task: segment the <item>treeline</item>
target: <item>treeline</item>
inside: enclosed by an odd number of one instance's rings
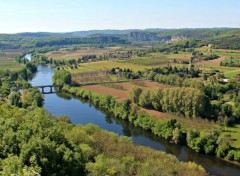
[[[105,45],[110,44],[108,45],[115,44],[128,44],[130,43],[126,40],[122,39],[118,37],[112,36],[99,36],[99,37],[81,38],[70,38],[56,39],[52,39],[37,41],[35,47],[54,46],[70,45],[79,44],[101,44]]]
[[[161,83],[180,87],[189,87],[202,89],[204,86],[204,84],[202,80],[197,78],[201,77],[200,76],[201,71],[192,67],[190,69],[186,67],[179,67],[179,68],[175,66],[174,67],[170,66],[166,67],[164,67],[154,68],[146,70],[142,73],[142,76],[148,80],[149,80]],[[207,79],[207,75],[205,75],[206,78],[204,79]]]
[[[198,47],[198,40],[194,39],[186,39],[175,43],[169,44],[165,46],[157,47],[156,50],[165,54],[173,53],[177,54],[178,52],[182,52],[191,51],[192,48]]]
[[[236,35],[232,34],[234,35],[224,37],[224,36],[213,38],[215,39],[205,40],[202,42],[208,44],[213,44],[213,48],[220,49],[240,49],[240,36]]]
[[[159,74],[163,75],[167,75],[174,74],[179,76],[180,77],[185,77],[196,78],[200,77],[200,73],[203,72],[197,68],[194,68],[194,67],[192,64],[190,68],[188,67],[180,67],[174,66],[168,65],[170,66],[165,66],[154,68],[149,69],[144,72],[144,75],[147,79],[147,77],[152,78],[156,75]]]
[[[138,101],[138,96],[132,97],[132,101],[128,99],[122,102],[117,102],[113,97],[109,96],[102,96],[86,90],[79,88],[65,86],[63,90],[70,93],[82,98],[89,100],[93,104],[98,107],[103,108],[109,112],[112,112],[115,116],[123,119],[128,121],[133,124],[151,132],[157,136],[159,136],[176,143],[181,143],[186,145],[191,148],[197,152],[214,155],[218,157],[236,161],[240,163],[240,152],[237,150],[231,147],[227,140],[221,137],[220,132],[216,131],[203,131],[199,132],[191,129],[187,130],[183,128],[180,122],[175,119],[161,120],[151,117],[145,113],[139,110],[139,107],[132,102]],[[187,110],[187,115],[202,114],[206,106],[208,102],[207,98],[206,103],[200,102],[199,107],[193,101],[197,100],[201,101],[202,98],[206,98],[201,94],[201,92],[197,92],[199,96],[194,96],[193,91],[192,94],[188,93],[189,99],[186,103],[186,106],[183,105]],[[137,95],[141,95],[142,91],[139,91],[139,89],[135,89]],[[152,105],[158,107],[159,103],[154,102]],[[175,108],[171,106],[170,108]],[[169,107],[165,106],[167,108]]]
[[[234,106],[229,103],[227,103],[222,100],[212,103],[213,98],[221,93],[225,93],[229,91],[227,86],[223,87],[219,87],[219,89],[210,85],[207,85],[201,88],[203,89],[189,88],[181,88],[177,87],[169,89],[170,88],[158,88],[156,89],[143,91],[143,90],[139,88],[135,88],[131,90],[130,95],[132,98],[133,102],[144,108],[156,110],[162,112],[173,113],[189,118],[206,118],[210,120],[214,120],[221,125],[229,126],[239,121],[239,116],[240,112],[239,105],[240,104],[238,98],[233,98],[234,102]]]
[[[115,36],[103,35],[105,36],[94,36],[86,38],[75,38],[55,37],[48,37],[38,38],[26,37],[18,38],[15,40],[10,40],[6,39],[0,43],[0,49],[14,49],[35,48],[43,48],[45,49],[40,49],[41,52],[45,52],[50,49],[48,48],[56,47],[60,47],[70,45],[75,45],[96,46],[100,47],[107,46],[111,46],[120,45],[131,44],[131,42],[125,39]]]
[[[164,84],[166,84],[181,87],[186,87],[199,88],[201,89],[204,85],[202,80],[194,78],[183,78],[178,76],[178,75],[173,74],[167,75],[157,74],[152,77],[146,77],[147,79],[158,82]]]
[[[230,79],[228,83],[221,82],[225,78],[222,74],[217,72],[209,73],[202,73],[202,79],[197,78],[200,74],[196,68],[196,70],[192,69],[193,73],[192,72],[192,77],[196,76],[196,78],[191,78],[191,74],[189,72],[187,68],[178,68],[164,67],[162,68],[155,68],[147,70],[143,73],[143,77],[149,80],[155,81],[161,83],[171,85],[178,87],[187,87],[196,88],[205,94],[211,101],[212,106],[211,107],[211,113],[209,113],[209,119],[213,119],[220,124],[225,125],[232,125],[237,122],[239,122],[240,108],[240,101],[238,97],[240,88],[240,86],[238,78],[234,78]]]
[[[210,101],[208,97],[203,93],[199,90],[191,88],[171,88],[173,89],[165,88],[158,88],[150,90],[143,91],[139,88],[133,88],[130,93],[130,96],[134,102],[142,107],[149,109],[152,109],[163,112],[177,113],[179,115],[186,116],[184,117],[191,118],[195,118],[200,117],[204,118],[208,117],[210,109]]]
[[[121,176],[132,175],[172,175],[187,176],[198,175],[205,176],[207,174],[203,168],[191,162],[186,163],[178,161],[175,157],[144,147],[134,145],[132,141],[126,137],[119,137],[112,133],[107,132],[91,124],[84,126],[71,124],[68,118],[64,116],[57,118],[51,116],[42,109],[36,108],[27,110],[4,105],[0,107],[0,121],[1,125],[0,132],[0,160],[0,171],[1,175],[43,175],[47,176],[58,175],[97,175],[95,176],[107,175],[112,176],[117,175]]]
[[[6,42],[1,42],[0,44],[0,48],[1,50],[10,49],[18,49],[22,46],[18,43]]]

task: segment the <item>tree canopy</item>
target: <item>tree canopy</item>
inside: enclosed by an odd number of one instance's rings
[[[53,83],[59,85],[67,84],[71,84],[71,73],[69,71],[63,70],[56,70],[54,73],[53,79]]]

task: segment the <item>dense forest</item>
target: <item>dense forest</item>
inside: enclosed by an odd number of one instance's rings
[[[96,126],[90,124],[86,126],[71,124],[69,120],[65,115],[57,118],[49,115],[45,110],[32,106],[26,109],[21,109],[8,105],[0,105],[0,121],[1,125],[0,130],[0,155],[0,171],[1,175],[43,175],[92,175],[96,176],[111,175],[176,175],[184,176],[203,175],[207,175],[203,168],[191,162],[187,163],[179,162],[175,157],[147,148],[134,145],[130,139],[126,137],[118,137],[117,135],[105,131]]]

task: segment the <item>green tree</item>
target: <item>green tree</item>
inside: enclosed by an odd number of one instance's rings
[[[57,70],[54,72],[53,79],[53,83],[59,85],[67,84],[71,84],[71,73],[69,71],[63,70]]]
[[[8,98],[9,100],[10,105],[18,106],[19,108],[20,104],[20,96],[21,96],[19,92],[18,92],[12,91],[14,92],[11,92]]]
[[[138,103],[139,101],[140,94],[142,93],[142,89],[139,88],[139,87],[135,87],[131,89],[129,93],[130,98],[134,103]]]
[[[217,157],[223,157],[227,156],[228,151],[231,149],[230,146],[230,144],[223,139],[221,138],[219,138],[217,142],[218,144],[218,148],[217,146],[216,153]]]
[[[28,89],[24,89],[21,97],[21,101],[24,108],[25,107],[35,105],[35,106],[42,107],[44,103],[44,98],[42,94],[43,93],[40,93],[38,89],[34,88],[30,88]]]

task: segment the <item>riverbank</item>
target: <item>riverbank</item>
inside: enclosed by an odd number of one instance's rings
[[[96,93],[79,88],[65,86],[62,91],[65,91],[85,99],[87,99],[97,106],[104,108],[109,111],[113,113],[117,117],[128,121],[136,126],[138,126],[145,130],[150,131],[155,135],[162,137],[170,141],[174,142],[178,144],[184,144],[191,148],[197,152],[204,152],[200,148],[196,148],[195,144],[191,143],[199,138],[200,132],[192,130],[183,129],[180,123],[174,118],[158,120],[155,118],[151,117],[142,111],[139,111],[138,107],[127,100],[120,102],[116,101],[113,97],[101,95]],[[218,145],[215,150],[218,152],[225,152],[225,156],[227,156],[226,152],[230,152],[235,151],[228,148],[221,149],[227,144],[223,142],[219,144],[213,142],[212,145]],[[208,137],[208,140],[218,139],[219,132],[215,131],[216,132],[209,132],[203,131],[205,132],[201,132],[201,137],[204,139],[204,136],[202,137],[203,134]]]
[[[189,148],[182,145],[176,145],[176,144],[167,142],[167,140],[154,135],[149,131],[144,130],[139,127],[137,127],[127,121],[108,113],[110,111],[103,111],[102,108],[95,106],[88,101],[84,101],[84,100],[70,94],[60,93],[55,94],[49,94],[45,95],[45,101],[44,108],[48,110],[48,112],[59,116],[63,115],[67,115],[74,124],[87,124],[92,123],[107,131],[113,132],[121,136],[127,136],[131,138],[135,144],[152,148],[159,151],[163,151],[166,153],[176,156],[179,160],[187,162],[191,161],[196,163],[204,167],[210,175],[225,176],[237,176],[240,171],[240,167],[234,165],[227,162],[221,160],[209,155],[205,155],[195,152]],[[33,86],[48,84],[52,84],[53,69],[48,66],[38,66],[38,71],[31,82]],[[100,96],[103,94],[99,94]]]

